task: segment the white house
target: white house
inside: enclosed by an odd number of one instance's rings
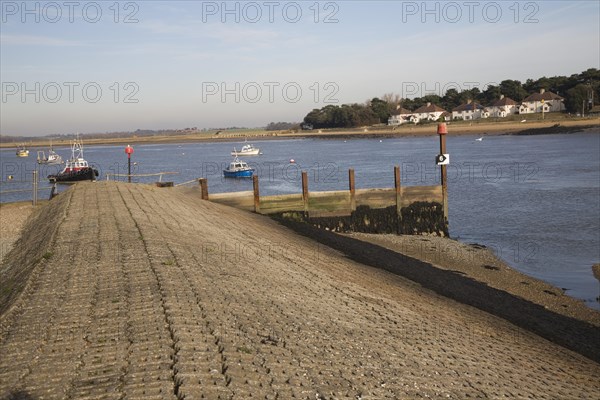
[[[413,112],[413,115],[417,117],[418,121],[423,120],[428,120],[435,121],[448,112],[438,106],[428,102],[427,104],[419,108]]]
[[[498,117],[503,118],[509,115],[513,115],[519,112],[519,108],[516,102],[510,98],[503,95],[501,95],[499,100],[491,104],[488,108],[490,116],[498,118]]]
[[[519,114],[546,112],[559,112],[565,110],[564,102],[564,98],[554,93],[540,89],[540,93],[535,93],[525,98],[519,108]]]
[[[391,116],[388,120],[388,125],[391,126],[395,126],[400,125],[407,122],[410,122],[410,117],[412,113],[410,111],[399,106],[397,106],[397,108],[394,112],[393,111]]]
[[[488,118],[489,116],[489,110],[485,108],[479,103],[474,103],[470,100],[468,100],[467,103],[460,105],[452,110],[452,119],[473,120],[473,119]]]

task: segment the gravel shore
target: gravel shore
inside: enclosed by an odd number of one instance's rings
[[[33,213],[2,267],[1,282],[24,284],[23,292],[0,311],[0,398],[120,398],[161,399],[222,398],[385,399],[437,397],[446,398],[600,398],[600,365],[582,347],[571,350],[479,307],[441,295],[435,285],[407,277],[416,265],[433,281],[440,275],[451,288],[484,290],[481,283],[456,272],[427,270],[425,261],[394,256],[396,251],[351,237],[313,231],[310,239],[267,218],[198,199],[179,190],[113,182],[79,183]],[[550,311],[533,317],[536,324],[541,316],[562,329],[564,316]],[[575,343],[585,336],[576,323],[592,325],[573,316],[571,331]],[[487,294],[500,293],[500,302],[515,297],[498,289],[487,287]],[[392,262],[402,273],[385,271],[384,260]],[[393,248],[395,239],[383,238]],[[527,317],[528,307],[519,311]]]

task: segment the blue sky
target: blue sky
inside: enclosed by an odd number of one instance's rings
[[[263,126],[272,121],[301,121],[309,110],[331,104],[359,102],[391,92],[409,97],[420,96],[450,87],[467,88],[510,79],[524,80],[544,76],[569,75],[600,66],[600,2],[596,1],[507,1],[440,2],[382,1],[258,1],[254,2],[146,1],[124,2],[106,1],[42,2],[2,1],[0,65],[2,88],[0,133],[4,135],[39,135],[82,132],[101,132],[194,127]]]

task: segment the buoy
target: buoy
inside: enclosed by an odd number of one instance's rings
[[[7,179],[8,177],[8,180],[13,180],[14,178],[14,176],[12,175],[8,175]]]
[[[293,163],[294,165],[295,161],[294,159],[290,159],[289,161],[292,165]]]

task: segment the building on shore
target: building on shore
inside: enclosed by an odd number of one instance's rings
[[[504,118],[510,115],[518,114],[519,108],[517,102],[510,98],[503,95],[501,95],[499,99],[490,105],[488,108],[491,117],[498,118]]]
[[[425,105],[412,112],[399,106],[388,120],[388,125],[393,126],[401,125],[408,122],[416,124],[422,121],[438,121],[440,118],[446,121],[455,120],[470,120],[483,119],[491,117],[496,118],[504,118],[512,115],[519,114],[561,112],[565,111],[564,98],[552,92],[541,89],[538,93],[534,93],[525,98],[520,104],[508,97],[501,95],[499,99],[486,107],[470,100],[453,109],[451,113],[436,105],[429,102]]]
[[[565,111],[564,98],[550,91],[545,91],[545,89],[540,89],[540,92],[532,94],[524,99],[522,103],[519,107],[519,114],[537,113],[560,112]]]
[[[452,120],[460,119],[465,120],[471,120],[484,118],[488,118],[490,114],[488,109],[478,103],[468,100],[467,103],[462,104],[452,110]]]
[[[412,113],[411,111],[401,107],[399,104],[388,120],[388,125],[391,126],[397,126],[407,122],[411,122],[410,119]]]
[[[431,121],[437,121],[443,116],[447,116],[448,112],[442,108],[429,102],[427,104],[416,109],[413,113],[416,117],[416,123],[424,120]]]

